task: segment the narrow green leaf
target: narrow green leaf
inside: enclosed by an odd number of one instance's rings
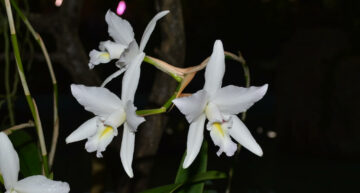
[[[144,191],[141,193],[172,193],[179,189],[180,188],[187,185],[192,185],[204,182],[209,180],[213,180],[224,179],[227,177],[226,173],[217,171],[209,171],[207,172],[198,174],[194,176],[187,181],[183,183],[178,183],[166,185],[150,189]]]
[[[196,159],[189,168],[185,169],[182,167],[184,159],[185,159],[186,151],[183,157],[179,167],[175,181],[175,184],[180,183],[184,183],[188,181],[196,175],[199,174],[206,172],[207,168],[207,162],[208,158],[207,153],[208,146],[206,140],[203,141],[202,147],[198,156]],[[201,184],[195,184],[191,186],[186,186],[182,188],[179,192],[180,193],[202,193],[204,188],[204,183],[199,183]]]
[[[25,131],[16,131],[9,136],[14,146],[18,153],[20,161],[20,170],[23,176],[26,177],[34,175],[38,175],[42,174],[42,162],[37,144],[36,144],[34,139]]]

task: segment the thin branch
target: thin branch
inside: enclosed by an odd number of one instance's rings
[[[17,13],[20,17],[39,45],[42,51],[45,58],[51,79],[53,87],[53,130],[52,145],[50,150],[49,159],[49,168],[51,168],[53,163],[54,158],[58,139],[59,131],[59,126],[58,105],[58,90],[56,77],[53,68],[53,66],[50,59],[49,54],[44,43],[44,42],[39,34],[34,29],[29,21],[22,12],[19,8],[14,0],[10,0],[13,6]]]
[[[34,105],[34,109],[37,115],[36,118],[35,123],[38,123],[39,132],[38,133],[40,145],[40,147],[43,159],[43,163],[44,175],[48,174],[49,172],[47,157],[47,153],[45,141],[43,132],[42,125],[40,119],[39,112],[38,114],[38,109],[36,103],[34,99],[32,99]]]
[[[44,144],[41,147],[43,160],[44,170],[46,176],[49,176],[48,168],[47,155],[46,149],[44,141],[43,131],[42,129],[38,111],[37,112],[35,101],[32,99],[28,86],[24,72],[22,61],[20,55],[16,33],[13,18],[10,2],[10,0],[5,0],[5,5],[9,23],[10,28],[11,40],[12,44],[18,71],[24,92],[25,96],[26,96],[27,102],[32,114],[35,124],[40,143],[40,144]]]
[[[51,147],[49,155],[49,165],[50,171],[52,167],[54,162],[55,154],[57,146],[57,144],[59,133],[59,119],[57,119],[54,124],[53,135],[52,140]]]
[[[30,120],[31,121],[29,121],[26,123],[21,123],[23,124],[16,125],[7,129],[3,131],[1,132],[3,132],[7,135],[9,135],[13,133],[15,131],[20,130],[26,128],[33,127],[35,126],[34,122]]]
[[[10,81],[9,83],[10,77],[10,64],[9,55],[10,55],[9,51],[10,47],[9,42],[9,37],[7,32],[6,31],[2,34],[4,35],[4,56],[5,54],[4,61],[5,59],[4,79],[6,95],[6,100],[8,111],[9,116],[10,120],[10,124],[13,125],[15,124],[15,120],[13,108],[13,104],[10,87]],[[4,29],[7,30],[8,27],[7,26],[6,22],[4,22]]]

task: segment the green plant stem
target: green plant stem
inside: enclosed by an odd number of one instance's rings
[[[58,89],[56,77],[54,72],[52,63],[49,56],[47,49],[40,35],[34,29],[29,21],[18,6],[14,0],[11,0],[11,3],[15,10],[22,20],[36,41],[39,45],[42,51],[46,61],[49,72],[51,78],[53,89],[53,134],[51,147],[49,155],[49,165],[50,169],[52,167],[55,155],[58,138],[59,132],[59,126],[58,105]]]
[[[150,109],[140,110],[136,111],[136,114],[140,116],[147,116],[151,115],[160,114],[166,112],[166,108],[162,107],[155,109]]]
[[[15,119],[14,115],[12,98],[10,89],[10,85],[9,81],[10,77],[10,70],[9,51],[10,47],[9,42],[9,37],[7,32],[6,31],[8,27],[7,26],[5,22],[4,23],[4,48],[5,46],[4,50],[5,58],[4,56],[5,62],[4,79],[6,96],[6,100],[8,111],[9,116],[10,120],[10,124],[11,126],[15,125]]]
[[[140,110],[136,111],[137,115],[142,116],[147,116],[152,115],[159,114],[167,112],[167,110],[171,107],[172,103],[172,102],[176,97],[177,96],[181,86],[182,82],[182,80],[178,85],[175,91],[171,97],[166,101],[162,107],[155,109],[150,109]]]
[[[37,132],[39,138],[41,151],[43,160],[42,159],[43,163],[44,172],[46,176],[49,176],[48,164],[47,159],[47,152],[42,128],[38,112],[37,111],[35,101],[33,100],[29,90],[24,71],[21,58],[20,55],[16,33],[10,2],[9,0],[5,0],[5,5],[10,28],[11,40],[16,63],[23,89],[32,115],[35,122],[35,125]]]
[[[177,82],[181,82],[183,78],[180,76],[175,73],[177,72],[175,72],[170,69],[166,69],[164,68],[151,58],[147,56],[145,56],[144,61],[145,62],[146,62],[154,66],[160,70],[164,72],[174,78]]]

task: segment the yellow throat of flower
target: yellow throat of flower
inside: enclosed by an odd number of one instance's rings
[[[225,133],[224,135],[224,130],[222,128],[220,123],[216,122],[217,123],[213,123],[213,125],[220,134],[224,137]]]
[[[100,136],[100,138],[104,137],[105,136],[111,132],[113,132],[113,128],[110,126],[106,126],[104,130],[102,132]]]
[[[110,54],[106,52],[103,53],[99,56],[102,58],[110,58]]]

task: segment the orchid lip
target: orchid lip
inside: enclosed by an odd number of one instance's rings
[[[112,132],[113,132],[114,129],[110,126],[106,126],[104,130],[101,134],[99,138],[103,138],[104,137]]]

